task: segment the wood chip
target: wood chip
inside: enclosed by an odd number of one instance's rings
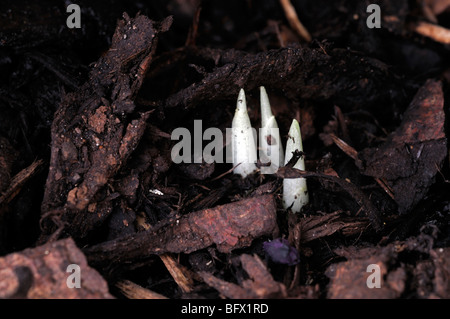
[[[369,225],[369,220],[362,218],[350,218],[342,216],[342,212],[336,212],[320,216],[312,216],[301,219],[301,225],[300,230],[301,238],[301,242],[304,243],[324,237],[329,236],[339,231],[348,236],[355,235],[363,232]]]
[[[431,251],[431,255],[435,266],[435,271],[433,283],[436,296],[440,298],[446,299],[450,299],[450,247],[444,248],[438,248]]]
[[[296,11],[290,0],[280,0],[280,4],[281,4],[285,13],[287,19],[290,25],[300,37],[308,42],[312,41],[311,40],[311,36],[308,31],[304,26],[299,19]]]
[[[437,42],[439,42],[445,44],[450,44],[450,29],[445,28],[441,26],[425,22],[419,22],[415,27],[415,32],[432,39]]]
[[[272,276],[258,256],[243,254],[240,258],[242,266],[250,278],[244,281],[239,285],[222,280],[206,272],[200,272],[199,274],[208,285],[215,288],[224,296],[231,299],[244,299],[267,298],[284,298],[287,296],[286,287],[281,283],[275,281]]]
[[[426,194],[433,182],[435,176],[442,167],[447,153],[447,141],[444,129],[445,120],[444,103],[444,95],[441,81],[428,80],[418,91],[403,116],[403,120],[398,129],[389,135],[387,141],[378,147],[364,150],[358,153],[363,164],[360,168],[364,174],[380,179],[392,193],[401,213],[406,213],[416,205]]]
[[[33,176],[37,173],[39,169],[44,162],[43,160],[37,160],[27,167],[22,170],[11,179],[10,184],[6,190],[1,194],[0,199],[0,205],[4,204],[8,204],[18,193],[23,185]]]
[[[167,299],[167,297],[152,291],[136,284],[128,280],[123,280],[116,283],[116,287],[120,290],[123,295],[129,299]]]
[[[127,262],[155,255],[160,255],[166,253],[187,253],[206,248],[214,244],[220,252],[228,253],[235,249],[249,246],[255,238],[262,236],[276,236],[278,229],[276,221],[276,202],[274,196],[270,194],[251,198],[194,212],[152,228],[150,230],[109,241],[84,249],[89,261],[96,264],[103,264],[107,265],[113,262]]]
[[[0,298],[56,299],[92,299],[104,298],[108,299],[113,298],[108,291],[108,286],[106,282],[97,271],[88,266],[85,256],[77,247],[72,239],[69,238],[30,249],[26,249],[20,252],[10,254],[0,258]],[[75,274],[74,270],[67,272],[69,265],[76,265],[80,267],[80,288],[69,288],[68,282],[72,282],[71,275]]]
[[[112,210],[110,202],[99,203],[95,196],[120,169],[137,146],[146,128],[146,122],[151,112],[133,113],[135,107],[134,100],[144,80],[157,46],[158,34],[168,29],[172,21],[171,16],[159,24],[140,14],[132,19],[125,13],[116,28],[110,49],[101,56],[93,66],[88,79],[78,90],[64,95],[52,122],[51,135],[52,140],[50,165],[41,209],[42,213],[41,223],[43,231],[40,242],[45,242],[54,233],[63,229],[75,238],[85,237],[90,230],[104,222]],[[97,205],[96,215],[88,211],[89,205]]]
[[[184,293],[190,293],[193,289],[194,281],[190,272],[190,271],[176,261],[174,257],[169,254],[160,255],[160,258],[175,281],[182,291]]]

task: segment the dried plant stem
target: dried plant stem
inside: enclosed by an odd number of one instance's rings
[[[440,26],[425,22],[419,22],[415,27],[415,31],[420,34],[424,36],[428,37],[434,40],[435,41],[445,44],[450,44],[450,30],[446,28]]]
[[[116,286],[124,295],[125,296],[130,299],[166,299],[168,298],[164,296],[145,288],[138,285],[128,280],[123,280],[116,283]]]
[[[280,0],[280,4],[281,4],[285,13],[287,19],[290,25],[299,36],[308,42],[311,41],[311,36],[308,31],[300,21],[298,17],[297,13],[290,0]]]

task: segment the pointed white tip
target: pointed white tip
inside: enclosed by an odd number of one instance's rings
[[[267,98],[267,93],[264,86],[260,86],[260,90],[261,98],[264,94]]]
[[[278,126],[276,120],[274,116],[272,116],[266,121],[266,125],[263,127],[270,128],[278,128]]]
[[[231,140],[233,156],[233,163],[235,166],[234,173],[245,177],[256,170],[257,150],[249,117],[247,112],[247,108],[245,96],[245,91],[241,89],[238,97],[236,111],[232,121],[232,135]]]
[[[285,166],[289,161],[293,155],[292,153],[297,150],[303,152],[303,148],[302,141],[300,126],[297,120],[293,119],[293,120],[288,133],[288,139],[286,145],[285,162]],[[305,158],[301,157],[294,166],[294,168],[304,169],[304,159]]]
[[[296,178],[294,179],[284,179],[283,184],[283,204],[285,209],[290,208],[293,213],[297,213],[301,211],[302,207],[309,203],[309,197],[305,178]],[[293,119],[291,126],[289,130],[287,143],[286,145],[285,164],[287,164],[292,157],[295,150],[303,151],[303,149],[300,126],[297,120]],[[301,156],[293,167],[301,170],[305,170],[304,156]]]
[[[245,111],[247,107],[246,102],[245,93],[244,89],[241,88],[239,93],[237,101],[237,106],[235,107],[239,110],[245,109]]]
[[[261,127],[265,127],[266,126],[269,119],[273,116],[271,108],[269,99],[266,91],[264,87],[262,85],[260,88],[260,95],[261,115]]]

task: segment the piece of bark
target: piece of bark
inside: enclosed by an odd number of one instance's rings
[[[434,296],[444,299],[450,299],[450,247],[442,248],[435,249],[431,251],[431,255],[435,268],[433,284],[434,288]]]
[[[228,253],[235,249],[249,246],[255,238],[263,236],[276,236],[278,229],[276,221],[276,202],[273,195],[264,195],[190,213],[161,226],[156,226],[149,230],[86,248],[84,251],[88,257],[90,263],[106,265],[113,262],[127,262],[148,257],[152,255],[158,255],[170,252],[175,253],[189,253],[215,244],[220,252]]]
[[[243,281],[240,286],[236,284],[228,282],[218,278],[207,272],[199,272],[199,274],[202,278],[209,286],[213,287],[226,297],[232,299],[244,299],[267,298],[283,298],[287,297],[286,287],[281,283],[275,281],[272,276],[258,256],[254,255],[254,256],[244,254],[239,257],[242,265],[242,266],[250,278]]]
[[[433,282],[435,267],[432,260],[422,260],[417,262],[416,266],[413,271],[413,280],[411,284],[414,287],[416,287],[416,292],[419,298],[423,299],[426,298],[430,298],[430,295],[432,295],[434,289],[433,286]]]
[[[190,271],[176,261],[174,257],[169,254],[161,254],[160,257],[170,274],[182,291],[184,293],[190,293],[193,289],[193,283],[194,285],[193,277]]]
[[[243,268],[250,278],[242,282],[242,287],[249,290],[253,291],[259,298],[282,297],[287,297],[286,288],[283,284],[276,281],[273,278],[266,266],[256,254],[252,256],[247,254],[240,255],[240,260]]]
[[[390,272],[389,267],[391,260],[395,259],[397,255],[394,244],[383,248],[363,248],[358,251],[357,256],[353,255],[353,259],[335,264],[330,265],[327,269],[325,273],[330,279],[330,283],[328,288],[327,297],[331,299],[390,299],[400,297],[404,290],[406,279],[406,273],[402,266]],[[375,265],[379,267],[380,273],[380,288],[369,288],[367,282],[369,276],[373,274],[373,270],[368,271],[368,265]]]
[[[56,229],[47,217],[51,217],[53,221],[60,219],[59,225],[65,225],[65,230],[74,237],[83,237],[96,225],[102,223],[111,211],[109,204],[97,205],[96,195],[124,164],[139,142],[146,127],[146,121],[150,112],[143,113],[131,119],[129,114],[135,109],[134,100],[142,84],[145,73],[149,67],[157,45],[158,33],[168,30],[172,19],[166,19],[160,26],[139,13],[133,20],[124,13],[124,19],[120,20],[113,36],[111,48],[95,63],[89,75],[89,79],[78,91],[65,95],[58,110],[55,115],[51,130],[51,156],[49,172],[46,184],[44,198],[41,206],[43,225],[43,241]]]
[[[84,255],[71,238],[66,239],[33,248],[26,249],[20,252],[10,254],[0,258],[0,298],[9,298],[52,299],[56,298],[67,299],[86,299],[90,298],[99,299],[108,299],[113,298],[108,291],[108,285],[97,271],[89,267],[87,263]],[[68,266],[76,263],[80,268],[80,278],[81,288],[69,288],[68,284],[68,279],[72,282],[69,277],[74,272],[66,272]]]
[[[379,110],[378,105],[382,103],[397,104],[388,93],[388,89],[399,85],[387,66],[380,61],[363,56],[353,51],[323,47],[319,48],[286,48],[259,53],[255,55],[234,51],[214,51],[211,58],[218,66],[210,73],[206,74],[202,80],[187,87],[168,97],[164,102],[166,108],[193,108],[202,103],[212,103],[219,100],[235,100],[236,95],[240,88],[250,91],[264,85],[269,90],[282,92],[290,100],[322,100],[332,99],[345,110],[362,108]]]
[[[434,240],[432,235],[428,234],[429,230],[424,228],[418,236],[409,238],[404,241],[395,241],[383,247],[377,246],[359,247],[355,246],[343,247],[333,250],[337,255],[345,257],[348,261],[330,265],[325,274],[331,279],[328,291],[328,298],[401,298],[408,286],[408,294],[415,292],[420,298],[448,298],[450,289],[450,277],[449,272],[450,250],[446,248],[432,249]],[[380,288],[367,288],[367,277],[372,274],[374,270],[368,271],[367,267],[372,264],[380,266]],[[421,254],[430,258],[412,262],[408,257],[414,254]]]
[[[385,180],[392,192],[400,213],[406,213],[416,205],[426,194],[433,181],[436,174],[441,168],[447,155],[447,141],[444,130],[445,115],[444,110],[444,98],[441,81],[428,80],[419,90],[405,112],[402,123],[396,131],[389,135],[388,140],[379,147],[364,150],[358,154],[364,164],[360,166],[364,174]]]
[[[199,272],[199,275],[207,285],[214,288],[218,291],[224,296],[231,299],[255,299],[255,294],[237,285],[218,278],[211,274],[206,272]]]
[[[1,195],[0,198],[0,206],[8,204],[20,191],[23,185],[33,176],[37,173],[44,162],[42,159],[35,161],[27,167],[22,170],[13,177],[10,182],[9,185]],[[1,209],[0,212],[1,214]]]
[[[301,224],[300,233],[301,243],[305,243],[320,238],[331,235],[339,231],[344,235],[349,236],[362,233],[369,225],[369,221],[364,218],[346,218],[341,216],[341,212],[336,212],[320,216],[311,216],[301,219],[300,224]]]
[[[116,283],[116,287],[120,290],[123,295],[129,299],[167,299],[167,297],[140,286],[128,280],[123,280]]]

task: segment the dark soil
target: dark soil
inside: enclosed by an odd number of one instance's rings
[[[450,298],[450,174],[448,157],[450,60],[450,45],[417,33],[417,23],[426,22],[450,28],[450,4],[445,1],[406,1],[307,0],[291,1],[313,40],[307,43],[291,28],[279,1],[120,1],[80,1],[82,29],[68,29],[65,1],[1,1],[0,15],[0,256],[71,238],[107,283],[112,296],[126,298],[122,284],[129,281],[169,298]],[[253,174],[244,179],[231,173],[231,163],[173,163],[171,131],[182,126],[193,132],[194,120],[202,120],[203,130],[213,126],[225,131],[231,124],[240,87],[246,91],[249,114],[254,127],[260,127],[259,86],[267,89],[283,140],[294,117],[301,125],[306,166],[305,172],[286,167],[271,175]],[[281,198],[283,177],[307,177],[310,202],[299,215],[283,209]],[[366,7],[373,2],[381,7],[381,28],[368,28]],[[382,276],[381,289],[367,289],[368,265],[379,265]]]

